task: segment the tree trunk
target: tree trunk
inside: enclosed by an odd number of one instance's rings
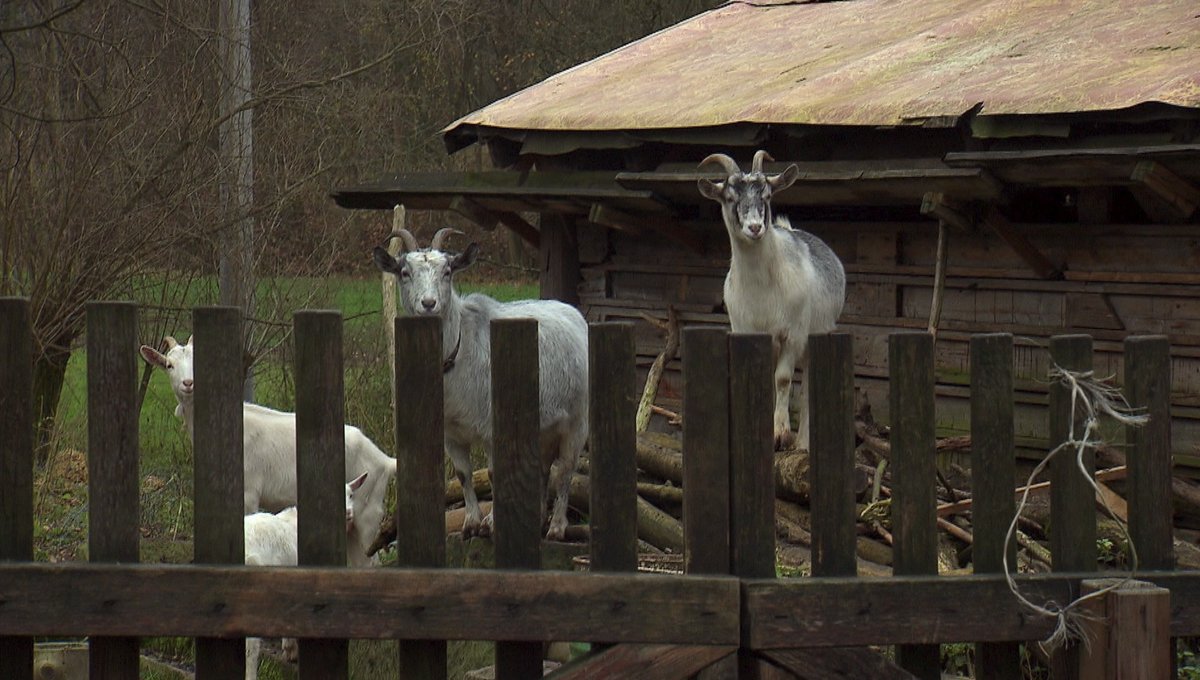
[[[38,466],[44,466],[48,459],[54,434],[56,413],[64,385],[65,374],[71,353],[68,348],[72,341],[65,341],[48,344],[46,351],[35,358],[33,370],[33,392],[36,429],[35,450],[35,459]]]

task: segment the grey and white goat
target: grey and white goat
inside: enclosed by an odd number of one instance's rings
[[[438,230],[429,248],[420,249],[411,233],[401,229],[388,237],[401,239],[403,250],[395,259],[383,247],[374,248],[373,258],[380,270],[394,274],[398,278],[400,303],[409,316],[431,316],[440,318],[443,332],[445,445],[463,487],[466,506],[463,535],[491,533],[493,514],[483,519],[471,481],[470,446],[481,443],[487,451],[489,471],[493,464],[490,324],[493,319],[532,318],[538,322],[540,389],[540,445],[543,476],[555,497],[546,538],[561,541],[567,524],[566,512],[571,479],[588,436],[588,330],[583,316],[572,306],[553,300],[533,300],[502,303],[480,293],[459,297],[453,285],[452,275],[474,263],[480,246],[473,242],[460,254],[442,250],[445,238],[455,230]]]
[[[251,514],[259,510],[278,511],[297,503],[296,414],[243,402],[243,469],[244,514]],[[375,539],[384,514],[388,481],[395,476],[396,460],[383,452],[357,427],[346,425],[344,429],[345,441],[345,478],[348,482],[364,470],[370,477],[355,498],[358,521],[348,537],[348,564],[353,567],[370,565],[366,552]],[[189,436],[194,436],[194,349],[191,338],[182,345],[170,336],[164,338],[165,354],[145,345],[141,346],[140,353],[146,362],[161,369],[167,374],[178,403],[174,414],[183,419]]]
[[[789,420],[789,402],[795,368],[801,369],[801,401],[798,410],[798,446],[808,447],[808,388],[803,373],[807,360],[808,335],[832,331],[845,301],[845,277],[843,265],[827,244],[808,232],[792,228],[788,217],[774,215],[771,204],[772,193],[787,189],[797,178],[800,170],[792,164],[781,173],[770,177],[763,172],[763,160],[773,160],[764,149],[754,154],[751,171],[743,173],[733,158],[723,154],[708,155],[699,165],[718,164],[727,174],[725,181],[698,180],[700,194],[719,203],[732,248],[731,265],[724,284],[724,299],[733,332],[769,333],[772,337],[775,362],[774,380],[775,386],[774,433],[776,449],[788,448],[794,443]]]

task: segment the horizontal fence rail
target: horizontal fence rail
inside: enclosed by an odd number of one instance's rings
[[[1045,639],[1055,622],[1020,606],[1004,577],[1004,534],[1013,513],[1012,337],[1001,333],[976,338],[971,347],[973,469],[982,476],[974,486],[974,576],[937,576],[931,337],[917,332],[892,336],[891,362],[896,578],[855,578],[855,513],[849,481],[853,475],[853,349],[849,335],[814,336],[810,347],[814,565],[815,578],[775,579],[771,342],[766,336],[697,328],[684,330],[684,576],[634,574],[637,523],[634,347],[632,326],[596,323],[589,331],[592,572],[537,571],[546,514],[544,472],[538,464],[538,327],[530,320],[509,320],[492,327],[493,381],[495,537],[499,570],[446,569],[443,339],[436,319],[396,319],[397,567],[345,569],[340,503],[343,439],[341,317],[335,312],[298,312],[296,322],[300,504],[330,516],[301,524],[301,562],[319,566],[252,568],[241,564],[238,386],[240,319],[235,310],[196,310],[197,357],[222,365],[222,379],[196,388],[196,562],[192,565],[139,565],[137,559],[136,307],[130,303],[95,303],[88,314],[90,563],[42,564],[31,562],[33,457],[28,303],[8,297],[0,305],[0,419],[0,509],[0,670],[24,667],[31,658],[32,636],[91,636],[94,678],[136,677],[139,636],[196,636],[198,677],[238,676],[242,636],[301,637],[301,677],[345,677],[347,638],[396,639],[404,677],[445,678],[448,640],[498,640],[498,678],[527,677],[540,671],[541,643],[560,640],[597,642],[591,654],[559,672],[563,678],[650,669],[664,677],[684,677],[725,658],[725,671],[752,676],[765,659],[782,666],[852,660],[862,668],[898,669],[866,645],[899,645],[897,663],[924,678],[937,673],[937,644],[979,642],[980,677],[1014,677],[1021,642]],[[1172,571],[1168,344],[1160,336],[1128,339],[1125,383],[1131,403],[1148,410],[1151,426],[1129,432],[1128,513],[1143,570],[1136,578],[1170,590],[1170,635],[1200,636],[1200,574]],[[1094,498],[1068,462],[1054,464],[1051,525],[1053,574],[1016,576],[1015,584],[1032,602],[1069,602],[1096,577]],[[1066,335],[1051,342],[1052,356],[1064,369],[1090,367],[1090,338]],[[1052,391],[1053,430],[1062,441],[1074,417],[1062,392]],[[1053,657],[1061,677],[1077,677],[1079,649]]]

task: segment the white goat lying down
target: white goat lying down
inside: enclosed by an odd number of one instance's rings
[[[244,513],[249,514],[259,510],[278,511],[297,504],[296,459],[296,417],[294,413],[283,412],[250,403],[243,403],[244,487]],[[388,482],[395,474],[397,461],[384,453],[356,427],[345,425],[345,480],[350,481],[362,470],[369,474],[368,480],[356,497],[356,525],[348,537],[348,563],[352,566],[367,566],[370,562],[366,552],[374,540],[385,512],[384,504]],[[189,436],[194,436],[193,388],[194,384],[194,352],[191,338],[184,345],[169,336],[163,339],[167,352],[163,354],[146,345],[141,346],[140,352],[145,361],[164,370],[167,374],[178,403],[175,414],[184,420]]]
[[[262,512],[245,515],[244,520],[245,564],[255,566],[296,566],[298,562],[298,514],[296,506],[292,506],[274,514]],[[365,472],[345,485],[345,518],[347,535],[351,533],[355,524],[354,498],[356,492],[363,484],[369,473]],[[258,662],[261,649],[261,638],[246,638],[246,680],[257,679]],[[289,638],[284,638],[282,645],[285,656],[289,661],[295,661],[297,649],[296,640]]]
[[[466,511],[463,527],[464,535],[491,534],[492,514],[481,520],[481,511],[471,482],[470,445],[481,444],[487,449],[489,470],[493,460],[491,389],[490,322],[494,319],[531,318],[538,322],[540,389],[540,441],[543,475],[555,496],[546,538],[560,541],[565,533],[569,486],[588,435],[588,332],[585,320],[576,308],[551,299],[502,303],[478,293],[460,297],[453,288],[452,274],[471,265],[479,253],[479,245],[472,242],[462,254],[442,251],[442,242],[453,229],[442,229],[433,237],[430,248],[419,249],[411,233],[402,229],[388,237],[401,239],[405,250],[395,259],[384,248],[376,247],[373,254],[377,267],[398,277],[401,304],[408,315],[439,317],[443,334],[444,416],[446,447],[464,489]]]
[[[801,400],[798,410],[798,446],[808,448],[808,385],[805,375],[808,335],[832,331],[845,301],[845,277],[843,265],[827,244],[808,232],[792,228],[787,217],[772,214],[771,195],[792,185],[800,175],[797,166],[791,164],[783,173],[768,177],[762,170],[763,160],[774,160],[762,149],[754,155],[751,172],[743,173],[733,159],[721,153],[708,156],[699,165],[718,164],[728,175],[725,181],[698,180],[700,194],[719,203],[732,247],[731,265],[724,284],[724,300],[734,332],[769,333],[772,337],[775,362],[775,390],[774,433],[776,450],[789,447],[793,442],[788,409],[794,371],[801,369]]]

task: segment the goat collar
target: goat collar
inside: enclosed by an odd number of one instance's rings
[[[455,345],[449,357],[444,360],[442,366],[443,374],[449,373],[454,368],[456,360],[461,344],[461,328],[460,330]]]

